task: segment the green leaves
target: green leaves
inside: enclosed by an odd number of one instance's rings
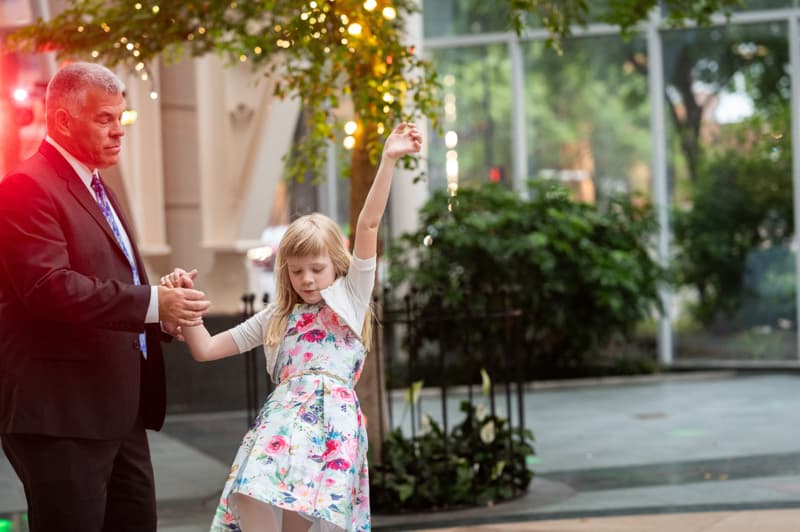
[[[373,509],[380,511],[449,508],[503,501],[527,489],[534,472],[527,466],[528,460],[534,453],[532,431],[509,427],[508,419],[488,413],[484,405],[473,405],[464,400],[459,407],[464,414],[463,420],[452,428],[446,439],[443,429],[438,423],[430,421],[431,429],[413,439],[405,438],[399,428],[389,433],[383,443],[383,463],[372,467],[370,492]]]
[[[405,399],[407,405],[412,406],[416,405],[419,399],[420,393],[424,382],[421,380],[416,381],[407,389]]]
[[[441,105],[438,95],[438,82],[430,64],[405,42],[404,30],[408,16],[417,10],[416,1],[394,0],[395,17],[385,17],[381,9],[366,9],[362,0],[321,0],[304,6],[293,0],[282,0],[165,2],[159,5],[127,0],[77,0],[52,19],[23,28],[10,37],[12,46],[30,51],[55,50],[60,58],[78,58],[127,67],[135,74],[146,73],[157,56],[167,62],[177,61],[185,54],[196,57],[216,52],[231,64],[250,63],[255,75],[270,75],[277,80],[275,96],[302,98],[306,119],[304,140],[294,144],[287,160],[287,178],[303,181],[306,175],[322,176],[327,141],[335,140],[345,121],[355,120],[366,134],[357,137],[375,164],[382,146],[381,127],[388,131],[397,122],[427,116],[436,129]],[[352,116],[339,116],[333,112],[345,98],[352,106]],[[415,169],[414,158],[403,159],[403,166]]]
[[[639,198],[614,197],[601,207],[572,201],[562,189],[552,182],[534,181],[530,201],[498,185],[488,184],[475,188],[461,188],[457,194],[458,205],[449,211],[447,192],[436,192],[420,211],[420,231],[402,236],[390,249],[389,280],[392,286],[408,285],[415,288],[419,304],[425,312],[435,315],[442,312],[463,313],[468,304],[473,316],[485,312],[491,303],[489,293],[510,293],[525,316],[527,332],[525,337],[532,342],[539,360],[560,367],[580,361],[604,348],[610,341],[630,335],[638,323],[650,318],[659,307],[658,286],[667,279],[666,273],[654,259],[650,245],[655,234],[656,225],[650,205],[636,206]],[[455,338],[473,338],[486,333],[472,323],[453,322]],[[435,341],[437,330],[419,330]],[[429,247],[422,243],[429,234],[434,241]],[[463,359],[459,353],[452,353],[452,359]]]
[[[701,25],[709,25],[712,15],[719,13],[728,15],[733,8],[742,5],[742,0],[608,0],[604,2],[590,2],[586,0],[509,0],[511,11],[509,15],[508,25],[518,34],[522,34],[530,22],[530,14],[549,32],[548,44],[557,51],[561,53],[561,41],[572,34],[572,30],[577,26],[586,26],[589,21],[598,22],[618,26],[623,36],[630,36],[638,24],[646,22],[653,9],[661,8],[666,15],[668,27],[680,27],[691,21]]]

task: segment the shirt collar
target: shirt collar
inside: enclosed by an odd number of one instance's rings
[[[91,189],[91,181],[93,173],[93,170],[81,162],[71,154],[51,137],[48,134],[44,139],[59,152],[63,156],[80,178],[85,185]]]

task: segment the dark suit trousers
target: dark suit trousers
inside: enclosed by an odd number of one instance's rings
[[[28,504],[28,517],[30,532],[155,532],[157,519],[153,472],[145,429],[140,422],[129,435],[119,440],[96,440],[67,438],[22,434],[10,434],[2,436],[2,448],[23,484]]]

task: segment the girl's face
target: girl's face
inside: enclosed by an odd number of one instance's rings
[[[315,304],[323,300],[320,291],[330,286],[335,281],[335,273],[333,264],[327,252],[322,255],[314,257],[291,257],[287,259],[286,265],[292,287],[306,304]]]

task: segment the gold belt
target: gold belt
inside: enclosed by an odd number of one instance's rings
[[[323,370],[308,370],[290,376],[286,378],[278,384],[279,386],[291,380],[307,375],[311,375],[324,376],[336,381],[348,387],[352,388],[349,382],[339,376],[327,371]]]

